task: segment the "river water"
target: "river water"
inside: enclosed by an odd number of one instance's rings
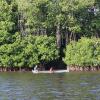
[[[16,72],[13,72],[9,73],[0,73],[0,100],[100,100],[100,73],[98,72],[92,73],[75,73],[51,74],[33,74],[30,72],[22,72],[24,73]]]

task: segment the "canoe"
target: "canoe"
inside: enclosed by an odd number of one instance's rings
[[[69,70],[60,70],[48,71],[36,71],[32,70],[32,73],[62,73],[69,72]]]

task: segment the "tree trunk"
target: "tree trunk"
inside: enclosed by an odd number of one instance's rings
[[[61,38],[60,27],[60,23],[58,23],[57,26],[56,30],[56,34],[57,46],[59,49],[61,46]]]
[[[71,42],[72,38],[73,33],[71,31],[70,36],[70,40]]]
[[[25,28],[24,30],[25,26],[24,23],[23,12],[21,11],[18,17],[18,21],[19,25],[18,23],[19,31],[20,31],[22,36],[25,35],[26,35],[25,32]]]

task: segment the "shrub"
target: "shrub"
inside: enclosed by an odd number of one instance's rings
[[[87,66],[100,66],[100,39],[92,38],[93,39],[86,38],[82,38],[77,42],[72,42],[68,45],[66,47],[64,62],[68,65],[71,66],[82,66],[80,67]]]
[[[37,36],[29,35],[25,37],[21,37],[20,34],[16,33],[16,34],[12,36],[13,42],[14,43],[8,44],[4,44],[0,46],[0,66],[13,67],[31,67],[35,65],[36,64],[41,63],[41,61],[47,62],[58,58],[59,57],[58,54],[58,50],[56,45],[56,41],[54,37],[41,36]]]

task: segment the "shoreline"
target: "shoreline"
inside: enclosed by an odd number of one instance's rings
[[[97,67],[84,67],[70,66],[65,67],[68,69],[61,69],[57,68],[59,69],[53,69],[56,70],[69,70],[69,72],[100,72],[100,67],[99,66]],[[30,72],[34,69],[32,68],[27,68],[21,67],[23,68],[19,67],[21,68],[17,67],[13,68],[15,67],[10,68],[8,67],[9,68],[5,67],[1,67],[0,70],[0,72]],[[50,70],[46,70],[44,71],[48,71]]]

